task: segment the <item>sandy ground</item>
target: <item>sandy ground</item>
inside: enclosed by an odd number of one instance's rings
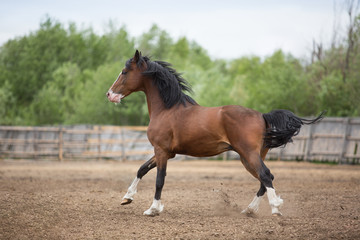
[[[143,216],[143,212],[151,206],[155,185],[155,171],[150,172],[140,183],[133,203],[125,206],[119,205],[141,162],[72,162],[0,161],[0,239],[360,239],[360,166],[335,166],[293,162],[266,162],[275,177],[274,185],[278,194],[284,199],[283,217],[271,217],[271,210],[266,198],[262,201],[258,215],[248,216],[240,213],[252,200],[259,187],[259,183],[245,170],[240,161],[170,161],[162,198],[165,208],[161,216],[151,217]]]

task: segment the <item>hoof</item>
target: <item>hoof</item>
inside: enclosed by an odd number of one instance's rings
[[[146,211],[142,214],[145,216],[151,216],[152,217],[160,215],[160,212],[158,211],[151,211],[150,209]]]
[[[254,210],[250,208],[247,208],[245,209],[240,213],[248,215],[253,215],[257,212],[255,211]]]
[[[125,198],[121,201],[121,205],[126,205],[131,203],[132,201],[132,199],[129,199]]]
[[[257,214],[255,212],[251,211],[246,211],[244,210],[240,213],[246,216],[247,217],[253,218],[257,218]]]
[[[282,214],[277,208],[273,208],[275,209],[272,209],[272,216],[278,216],[276,217],[282,216]]]
[[[272,213],[272,216],[277,217],[281,217],[282,215],[282,213],[280,212],[276,212],[278,213]]]
[[[159,208],[156,208],[152,207],[144,212],[143,215],[148,216],[156,216],[160,215],[160,214],[163,210],[164,205],[159,205]]]

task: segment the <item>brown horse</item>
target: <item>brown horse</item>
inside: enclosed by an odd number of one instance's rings
[[[148,138],[154,148],[155,155],[140,167],[134,180],[128,190],[121,203],[122,205],[131,203],[140,179],[152,168],[157,167],[156,189],[154,199],[150,208],[144,212],[144,215],[157,215],[164,210],[160,200],[166,174],[167,161],[177,154],[182,154],[199,157],[213,156],[231,150],[238,153],[245,168],[256,178],[260,181],[260,188],[250,205],[242,212],[247,213],[255,213],[258,209],[261,200],[266,191],[273,215],[281,215],[279,209],[284,201],[276,195],[272,182],[274,178],[263,162],[269,149],[285,145],[299,132],[301,125],[314,123],[322,119],[322,114],[316,118],[311,120],[303,119],[296,116],[291,112],[286,110],[275,110],[269,113],[265,114],[240,106],[203,107],[199,105],[190,97],[183,92],[191,90],[186,81],[172,68],[170,64],[162,61],[153,61],[136,50],[134,57],[128,60],[124,68],[107,93],[108,99],[112,102],[119,103],[123,98],[136,91],[143,91],[146,96],[150,120],[147,132]]]

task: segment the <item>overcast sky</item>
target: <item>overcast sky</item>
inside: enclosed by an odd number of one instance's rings
[[[305,57],[311,49],[313,39],[326,43],[330,43],[334,25],[340,31],[344,30],[347,20],[344,10],[340,15],[344,0],[259,0],[255,1],[235,0],[183,0],[179,1],[163,0],[158,1],[132,0],[103,0],[99,1],[89,0],[0,0],[0,45],[4,44],[7,40],[26,35],[39,28],[39,24],[47,15],[63,23],[67,27],[68,22],[75,22],[78,26],[91,27],[101,35],[111,19],[120,26],[125,25],[129,33],[135,37],[148,30],[154,22],[162,29],[166,30],[174,39],[183,36],[195,41],[208,51],[211,57],[229,59],[254,54],[262,57],[270,55],[276,50],[280,48],[298,57]],[[335,5],[337,10],[333,11]]]

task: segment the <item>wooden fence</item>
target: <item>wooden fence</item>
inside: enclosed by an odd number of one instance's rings
[[[121,160],[126,159],[130,160],[137,159],[145,160],[149,158],[153,155],[153,150],[151,144],[147,141],[146,131],[147,127],[129,127],[82,125],[74,126],[44,127],[20,127],[0,126],[0,159],[8,158],[13,159],[23,158],[28,159],[47,159],[70,160],[83,158],[84,159],[110,159]],[[307,126],[303,126],[298,136],[294,137],[294,142],[289,144],[284,148],[279,148],[273,149],[268,153],[267,157],[273,159],[289,160],[324,161],[342,163],[360,163],[360,118],[325,118],[318,124]],[[227,159],[238,159],[238,155],[232,151],[220,156]]]
[[[360,163],[360,118],[326,118],[317,124],[303,126],[299,135],[294,138],[294,142],[289,144],[284,148],[279,148],[271,150],[268,155],[269,158],[285,159],[295,159],[309,161],[325,161],[343,163]]]
[[[149,156],[153,154],[151,146],[146,137],[146,131],[147,127],[140,126],[136,127],[130,126],[125,127],[109,126],[78,125],[76,126],[42,127],[22,127],[0,126],[0,158],[8,158],[15,159],[19,158],[32,159],[57,159],[61,161],[65,159],[69,160],[82,158],[93,159],[134,159]]]

